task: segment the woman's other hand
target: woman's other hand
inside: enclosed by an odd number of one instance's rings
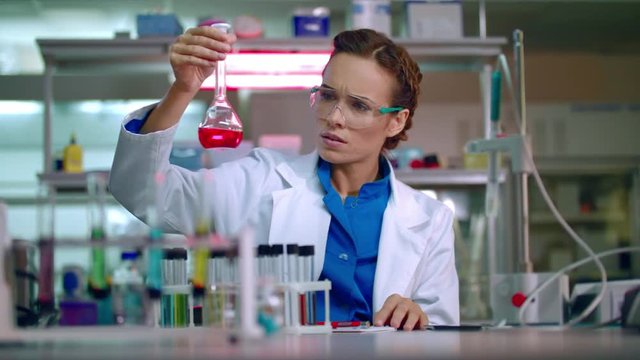
[[[428,317],[417,303],[408,298],[405,298],[397,294],[393,294],[387,298],[381,309],[374,316],[373,322],[375,326],[381,326],[388,325],[397,329],[407,331],[421,329],[425,328],[428,324]]]
[[[170,61],[175,77],[174,86],[186,92],[197,92],[205,79],[212,74],[218,60],[223,60],[230,51],[236,40],[235,34],[226,34],[211,26],[200,26],[188,29],[185,33],[178,37],[170,49]]]

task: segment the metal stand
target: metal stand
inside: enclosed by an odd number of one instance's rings
[[[524,73],[524,57],[523,34],[518,29],[514,33],[514,54],[516,70],[516,89],[517,110],[520,121],[520,134],[497,139],[494,133],[485,134],[487,138],[470,141],[466,146],[466,151],[471,153],[488,152],[493,155],[499,152],[508,152],[511,156],[511,166],[515,197],[515,213],[516,243],[518,247],[518,272],[513,274],[491,274],[491,301],[494,320],[515,324],[520,322],[518,317],[519,309],[528,294],[553,274],[545,273],[534,273],[529,250],[529,228],[528,177],[531,172],[530,164],[524,156],[525,152],[525,146],[529,147],[526,131],[526,119]],[[566,275],[557,280],[557,284],[539,295],[534,305],[525,312],[525,323],[563,324],[564,320],[564,305],[568,299],[569,285]]]

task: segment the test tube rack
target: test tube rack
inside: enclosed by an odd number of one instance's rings
[[[330,319],[330,307],[329,292],[331,289],[331,282],[327,280],[323,281],[286,283],[279,284],[278,287],[286,294],[292,294],[295,299],[300,295],[322,291],[326,305],[325,308],[324,325],[302,325],[300,318],[300,303],[297,301],[291,301],[291,323],[293,324],[284,327],[284,332],[290,334],[314,334],[331,333],[332,329]]]
[[[201,334],[203,338],[215,336],[220,336],[226,339],[232,337],[237,339],[252,338],[258,338],[264,336],[264,332],[257,322],[256,297],[256,282],[254,277],[253,234],[252,229],[244,229],[237,237],[238,252],[239,292],[238,316],[240,320],[236,327],[232,329],[223,329],[211,327],[166,328],[142,325],[120,326],[58,326],[42,328],[22,328],[16,327],[12,289],[10,279],[12,264],[4,264],[11,251],[11,246],[6,236],[0,239],[0,344],[10,342],[66,341],[141,340],[175,339],[180,336],[197,337]],[[97,244],[91,242],[66,239],[56,239],[55,246],[90,247],[100,246],[107,247],[130,247],[138,245],[150,247],[149,243],[140,238],[129,237]],[[175,241],[155,242],[154,246],[166,246],[177,245]]]

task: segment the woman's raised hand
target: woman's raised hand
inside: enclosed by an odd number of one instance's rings
[[[179,36],[170,49],[170,61],[175,77],[174,87],[187,92],[197,92],[204,80],[212,74],[218,60],[223,60],[230,51],[237,38],[234,34],[226,34],[210,26],[200,26],[188,29],[184,34]]]

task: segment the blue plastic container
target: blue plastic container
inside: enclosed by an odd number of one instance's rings
[[[326,8],[314,8],[310,9],[299,9],[294,13],[293,21],[294,37],[325,37],[329,36],[329,10]]]
[[[183,28],[174,14],[142,14],[137,16],[136,23],[138,36],[139,38],[146,37],[176,36],[183,33]]]

